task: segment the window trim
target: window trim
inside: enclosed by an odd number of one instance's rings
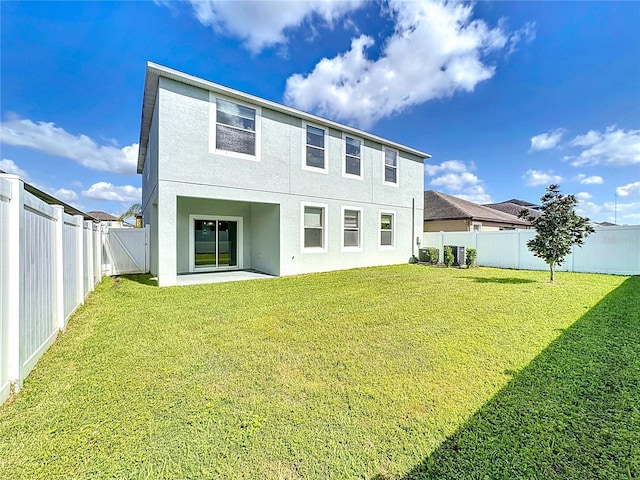
[[[400,159],[399,150],[387,147],[383,145],[382,150],[382,180],[384,185],[390,186],[399,187],[399,169]],[[396,182],[388,182],[386,179],[386,166],[387,168],[386,159],[386,150],[393,152],[395,152],[396,156],[396,164],[395,168],[396,170]]]
[[[359,207],[349,206],[342,206],[341,211],[341,252],[363,252],[363,208]],[[359,212],[358,213],[358,246],[345,246],[344,242],[345,224],[345,210],[355,211]]]
[[[300,250],[301,254],[328,253],[328,204],[312,202],[301,202],[300,213],[301,213],[300,220]],[[323,208],[323,230],[322,235],[323,243],[323,247],[305,247],[305,207]]]
[[[349,178],[359,180],[364,180],[364,163],[363,158],[364,144],[364,140],[360,137],[349,135],[343,132],[342,137],[342,146],[343,150],[342,153],[342,177]],[[346,172],[347,163],[346,159],[347,155],[346,151],[347,145],[347,138],[359,141],[361,145],[360,148],[360,175],[356,175]]]
[[[396,229],[397,231],[396,210],[379,210],[378,213],[378,220],[377,218],[378,226],[377,230],[378,240],[377,239],[378,246],[378,250],[388,251],[395,250],[396,246]],[[382,245],[381,236],[382,231],[381,224],[381,219],[382,215],[392,215],[392,229],[391,227],[392,236],[391,245]]]
[[[209,153],[229,157],[244,159],[254,161],[261,161],[261,118],[262,118],[260,106],[250,104],[234,98],[226,97],[222,95],[217,95],[213,92],[209,92],[209,103],[210,107],[209,124]],[[217,148],[216,139],[217,123],[217,98],[225,101],[249,108],[255,111],[255,155],[251,155]]]
[[[329,128],[308,122],[303,122],[302,129],[302,169],[318,173],[328,174],[328,162],[329,158],[328,154],[329,134]],[[309,126],[320,129],[324,131],[324,168],[320,168],[307,165],[307,129]]]

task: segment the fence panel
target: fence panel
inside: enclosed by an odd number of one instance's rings
[[[24,183],[18,176],[0,173],[0,403],[6,401],[12,390],[17,392],[41,355],[55,339],[58,332],[66,327],[66,322],[88,294],[102,280],[102,227],[84,221],[82,215],[72,216],[64,213],[63,207],[49,205],[24,189]]]
[[[77,237],[82,234],[82,224],[78,225],[77,219],[70,215],[64,213],[63,238],[63,261],[64,267],[63,271],[64,293],[64,318],[66,322],[79,305],[78,302],[78,289],[81,279],[78,275],[80,259]]]
[[[595,233],[588,236],[583,247],[574,246],[571,254],[566,257],[564,263],[556,270],[565,271],[635,275],[640,274],[640,226],[623,226],[619,227],[595,227]],[[479,265],[503,268],[538,270],[548,270],[548,265],[541,258],[534,256],[527,246],[527,242],[535,236],[535,230],[517,230],[513,231],[487,232],[423,232],[423,246],[440,248],[441,262],[443,245],[460,245],[477,249],[477,261]]]
[[[55,230],[56,214],[54,208],[48,205],[26,191],[24,197],[24,242],[22,246],[24,258],[23,269],[24,281],[20,309],[20,362],[21,378],[26,377],[39,357],[55,338],[58,331],[56,314],[55,243]]]
[[[609,273],[627,275],[640,275],[640,226],[622,226],[620,227],[602,227],[597,229],[596,233],[588,237],[584,248],[574,247],[573,254],[573,271],[588,272]]]
[[[9,229],[9,203],[11,199],[11,184],[6,180],[0,177],[0,404],[8,398],[10,390],[9,361],[8,355],[9,327],[8,298],[7,300],[8,292],[7,288],[8,282],[7,258],[9,253],[8,243]]]
[[[517,240],[518,244],[518,250],[519,254],[518,259],[518,266],[514,268],[532,270],[547,270],[550,268],[543,259],[534,255],[529,249],[527,245],[527,242],[535,237],[536,233],[534,230],[518,230]],[[557,268],[558,271],[564,270],[566,271],[569,264],[567,261],[563,266]]]
[[[431,247],[436,247],[439,251],[439,262],[443,262],[443,236],[442,232],[423,232],[422,247],[424,248]]]
[[[477,238],[477,263],[480,265],[489,265],[502,268],[518,268],[519,257],[518,238],[518,231],[506,231],[502,232],[479,232],[476,234]]]

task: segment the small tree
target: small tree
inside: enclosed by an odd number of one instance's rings
[[[550,266],[550,282],[554,281],[555,265],[562,265],[566,256],[571,252],[572,245],[583,245],[586,237],[595,231],[589,224],[589,219],[580,216],[575,213],[574,208],[577,204],[577,198],[573,195],[561,195],[558,185],[551,184],[541,198],[542,206],[541,205],[542,216],[532,218],[526,209],[520,212],[520,217],[528,219],[536,230],[536,236],[526,244],[534,255],[543,259]]]
[[[431,247],[427,248],[427,262],[433,265],[437,264],[439,260],[439,249],[434,247]]]
[[[466,264],[469,268],[475,265],[477,256],[477,252],[476,249],[472,248],[467,248],[466,251]]]
[[[142,207],[140,203],[134,203],[129,207],[127,211],[126,211],[118,217],[118,221],[123,221],[127,218],[131,217],[135,218],[141,214],[142,212]]]
[[[450,267],[454,262],[454,256],[452,250],[450,246],[445,246],[444,249],[444,264],[448,267]]]

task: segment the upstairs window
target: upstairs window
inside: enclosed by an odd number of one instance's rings
[[[345,137],[345,174],[347,175],[361,177],[361,141],[357,139],[349,137]]]
[[[326,170],[326,159],[325,130],[311,125],[306,125],[306,141],[305,166],[313,169]]]
[[[397,159],[398,155],[397,151],[392,150],[384,148],[384,182],[391,184],[397,184]]]
[[[255,109],[217,98],[216,101],[216,129],[215,138],[217,150],[222,150],[250,156],[256,156],[256,111]]]
[[[387,212],[381,212],[380,217],[380,247],[394,247],[394,214]]]

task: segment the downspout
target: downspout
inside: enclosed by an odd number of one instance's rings
[[[415,198],[412,198],[412,223],[411,246],[411,250],[412,254],[410,258],[409,263],[410,263],[414,264],[419,262],[418,258],[415,255],[415,251],[414,238],[416,238],[416,242],[417,244],[417,239],[415,236]]]
[[[415,258],[414,242],[415,232],[415,198],[412,198],[412,229],[411,242],[411,246],[412,258]]]

